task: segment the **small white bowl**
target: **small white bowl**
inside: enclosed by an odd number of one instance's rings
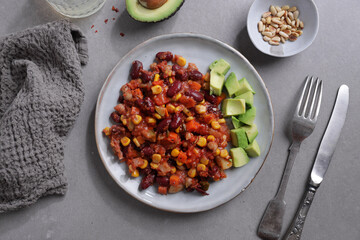
[[[319,17],[317,8],[315,4],[312,0],[274,0],[270,1],[262,0],[255,0],[250,8],[247,19],[247,30],[251,40],[257,49],[266,54],[276,57],[286,57],[294,55],[304,50],[312,44],[317,34],[319,26]],[[270,10],[269,9],[270,5],[277,6],[289,5],[291,7],[296,6],[300,12],[299,19],[304,22],[303,34],[294,42],[288,41],[277,46],[270,45],[269,43],[264,41],[262,34],[258,30],[258,23],[261,19],[262,14]]]

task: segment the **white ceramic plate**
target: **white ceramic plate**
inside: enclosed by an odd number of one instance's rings
[[[253,180],[263,164],[271,146],[273,136],[274,124],[272,107],[270,98],[264,83],[254,68],[241,54],[231,47],[219,41],[206,36],[195,34],[182,33],[165,35],[153,38],[137,46],[121,59],[108,76],[100,92],[97,103],[95,118],[95,132],[97,145],[100,156],[107,170],[117,184],[133,197],[153,207],[164,210],[176,212],[198,212],[208,210],[218,206],[230,200],[246,189]],[[129,71],[133,60],[140,60],[146,70],[154,60],[155,56],[158,51],[170,51],[175,54],[182,55],[189,62],[195,63],[201,72],[205,73],[208,69],[209,64],[216,59],[223,58],[231,64],[231,71],[235,72],[239,78],[246,77],[256,92],[254,103],[257,109],[256,123],[260,132],[257,138],[262,153],[260,157],[252,159],[248,164],[241,168],[226,170],[227,178],[210,184],[207,197],[194,192],[190,193],[185,191],[174,194],[160,195],[155,187],[151,187],[144,191],[139,190],[139,185],[141,178],[130,178],[126,164],[118,161],[109,145],[109,139],[103,135],[102,131],[105,127],[113,125],[108,117],[117,103],[120,87],[129,81]]]
[[[317,8],[315,4],[312,0],[274,0],[271,2],[264,0],[256,0],[252,5],[248,13],[247,22],[247,30],[250,38],[253,43],[257,49],[266,54],[277,57],[285,57],[292,56],[304,50],[311,45],[315,38],[317,34],[319,26],[319,17]],[[261,38],[263,37],[258,31],[258,27],[257,25],[260,20],[263,13],[269,10],[269,5],[280,6],[286,5],[295,6],[298,8],[300,12],[299,19],[303,21],[305,26],[303,30],[303,34],[294,42],[286,41],[285,44],[279,43],[281,44],[277,46],[273,46],[266,42]]]

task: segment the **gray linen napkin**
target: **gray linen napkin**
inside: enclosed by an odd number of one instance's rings
[[[66,20],[53,22],[12,34],[0,39],[0,213],[9,210],[13,210],[33,204],[41,197],[53,194],[65,195],[67,184],[64,174],[64,165],[62,161],[64,154],[64,140],[75,121],[79,113],[84,96],[84,88],[81,79],[81,65],[85,65],[88,59],[86,39],[76,27]]]

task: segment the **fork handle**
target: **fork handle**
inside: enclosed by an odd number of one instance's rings
[[[282,240],[300,240],[306,218],[312,202],[314,198],[316,192],[316,188],[310,185],[308,185],[300,205],[299,206],[296,214],[292,222]]]

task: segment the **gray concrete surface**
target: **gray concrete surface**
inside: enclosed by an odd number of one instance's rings
[[[124,0],[107,0],[105,6],[96,14],[88,18],[72,21],[81,27],[89,41],[90,62],[84,69],[84,81],[86,88],[86,95],[80,116],[66,142],[65,156],[66,174],[70,186],[65,197],[46,197],[30,208],[0,215],[0,240],[41,239],[187,239],[257,239],[256,230],[267,203],[275,194],[287,156],[289,114],[296,103],[294,98],[308,73],[319,77],[325,81],[323,102],[318,124],[312,136],[305,140],[294,166],[286,195],[287,207],[283,232],[292,218],[302,194],[318,145],[330,115],[338,87],[343,83],[349,84],[351,97],[348,115],[338,146],[325,179],[318,191],[306,221],[302,240],[360,240],[360,148],[359,108],[360,76],[360,34],[356,20],[360,11],[360,4],[357,0],[337,1],[317,1],[320,15],[320,28],[317,38],[307,50],[293,57],[282,59],[273,58],[262,54],[252,46],[246,30],[246,17],[252,1],[222,0],[187,0],[181,10],[169,20],[154,24],[137,23],[127,15]],[[271,94],[275,116],[275,135],[272,148],[267,160],[257,177],[245,192],[226,204],[210,211],[194,214],[174,214],[153,209],[135,200],[124,192],[108,175],[99,158],[94,139],[94,114],[96,100],[100,89],[109,72],[121,57],[138,44],[151,37],[173,32],[193,32],[209,35],[233,46],[249,59],[263,78]],[[63,18],[48,6],[45,0],[24,0],[10,1],[0,0],[0,36],[53,20]],[[113,4],[120,9],[118,14],[110,10]],[[120,37],[120,32],[126,33],[124,37]],[[106,17],[110,22],[104,24]]]

